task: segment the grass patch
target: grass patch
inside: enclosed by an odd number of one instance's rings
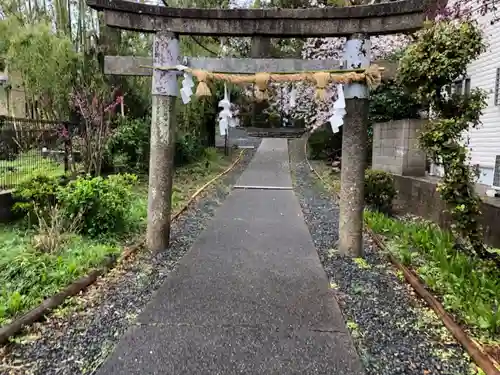
[[[99,266],[106,257],[119,254],[121,248],[113,243],[105,244],[75,235],[56,252],[52,253],[47,253],[36,251],[31,244],[31,240],[35,232],[18,227],[14,228],[3,225],[0,229],[0,281],[1,286],[0,301],[0,325],[8,324],[12,317],[27,311],[40,303],[46,298],[56,293],[71,282],[87,273],[91,269]]]
[[[205,158],[198,162],[179,168],[176,172],[174,178],[172,201],[172,212],[174,213],[178,211],[199,188],[229,167],[239,154],[234,151],[232,156],[224,156],[223,152],[212,148],[205,151]]]
[[[335,194],[340,194],[340,173],[333,170],[331,166],[329,166],[323,161],[310,160],[311,165],[324,182],[324,186],[330,193]]]
[[[127,218],[129,231],[123,235],[94,239],[74,234],[69,235],[67,240],[53,252],[42,252],[35,249],[32,242],[37,233],[34,229],[30,229],[23,223],[0,226],[0,326],[7,324],[14,318],[35,307],[45,299],[56,293],[69,284],[102,264],[107,256],[117,256],[122,252],[124,242],[136,239],[144,233],[147,221],[147,177],[134,187],[132,204]],[[237,156],[226,157],[219,152],[211,149],[206,151],[206,157],[198,162],[178,169],[174,177],[173,212],[177,212],[200,187],[227,168]]]
[[[0,160],[0,189],[7,189],[12,188],[21,183],[33,177],[42,173],[48,176],[52,176],[56,177],[64,175],[64,165],[53,160],[42,156],[39,151],[34,150],[20,154],[15,160]]]
[[[500,341],[500,271],[491,263],[457,250],[454,246],[454,240],[451,233],[442,230],[434,224],[423,220],[403,222],[386,216],[380,213],[365,211],[365,223],[377,233],[385,236],[388,241],[388,249],[404,264],[414,269],[427,286],[439,295],[445,309],[454,314],[461,322],[466,324],[481,340],[490,341]]]
[[[172,214],[178,212],[187,202],[196,191],[219,174],[228,168],[239,154],[234,153],[230,156],[225,156],[221,151],[214,149],[207,149],[205,152],[205,158],[199,161],[177,169],[174,176],[172,198]],[[131,213],[132,221],[138,225],[133,230],[138,231],[144,230],[147,222],[147,210],[148,188],[147,175],[140,180],[140,183],[134,189],[134,201],[132,205]]]

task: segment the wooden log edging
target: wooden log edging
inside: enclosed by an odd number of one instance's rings
[[[365,225],[366,231],[375,243],[379,249],[383,250],[387,255],[392,264],[403,273],[406,281],[411,285],[414,290],[428,305],[438,316],[448,330],[463,347],[474,361],[478,367],[482,369],[486,375],[500,375],[500,366],[495,359],[490,356],[479,343],[469,337],[465,331],[461,328],[445,310],[442,305],[425,287],[416,275],[401,263],[391,254],[387,250],[384,243],[381,239],[369,226]],[[304,151],[305,159],[309,168],[324,185],[327,185],[326,181],[320,175],[312,166],[307,156],[307,145],[308,135],[305,139]],[[333,193],[335,200],[339,198],[338,194]]]
[[[107,257],[102,266],[98,269],[93,270],[88,274],[75,281],[58,293],[44,300],[41,304],[19,317],[15,319],[10,323],[0,328],[0,345],[7,343],[9,338],[17,334],[26,327],[38,321],[64,302],[68,298],[74,296],[94,283],[101,276],[105,274],[112,268],[126,260],[145,244],[142,238],[140,241],[131,246],[122,253],[120,257]],[[172,220],[176,220],[204,190],[217,180],[231,171],[241,160],[246,150],[242,150],[237,158],[229,167],[206,183],[196,191],[182,207],[172,216]]]
[[[24,327],[33,323],[39,320],[49,312],[61,304],[67,298],[75,295],[95,282],[99,276],[103,275],[107,270],[111,268],[116,264],[117,258],[115,257],[110,257],[105,260],[103,265],[100,269],[91,271],[90,273],[74,282],[60,292],[49,298],[43,301],[40,305],[14,320],[9,324],[0,328],[0,345],[2,345],[8,341],[8,338],[20,332]]]

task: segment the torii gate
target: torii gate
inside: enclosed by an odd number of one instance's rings
[[[175,100],[178,93],[177,76],[176,72],[154,69],[152,73],[143,66],[161,67],[182,64],[196,68],[228,73],[244,73],[325,70],[337,69],[342,66],[347,69],[367,68],[370,64],[370,49],[369,36],[412,32],[421,28],[426,17],[425,13],[432,0],[408,0],[369,5],[334,8],[280,9],[216,9],[172,8],[118,0],[86,0],[89,6],[104,13],[104,19],[107,26],[136,31],[154,33],[153,58],[125,57],[105,57],[105,73],[129,75],[153,75],[152,92],[152,114],[147,236],[146,240],[149,250],[164,250],[169,246],[170,234],[171,201],[175,139]],[[339,250],[345,254],[360,256],[363,250],[364,164],[366,149],[369,96],[367,85],[354,83],[345,86],[346,116],[343,131],[340,207]],[[233,36],[252,36],[256,43],[269,38],[348,37],[344,61],[281,59],[188,58],[181,62],[178,35]],[[393,65],[379,62],[392,74],[395,70]]]

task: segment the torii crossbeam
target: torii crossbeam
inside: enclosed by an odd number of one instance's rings
[[[421,28],[425,19],[427,7],[435,3],[431,0],[408,0],[370,5],[338,8],[284,9],[190,9],[156,6],[120,0],[87,0],[87,4],[98,11],[103,11],[107,26],[136,31],[155,33],[152,58],[106,57],[105,71],[110,74],[125,74],[150,75],[141,65],[164,66],[175,66],[183,62],[180,56],[178,35],[242,36],[291,38],[346,36],[347,42],[342,66],[348,69],[367,68],[370,64],[370,49],[369,36],[412,32]],[[170,238],[170,220],[174,149],[175,143],[175,100],[178,93],[177,76],[176,72],[153,69],[151,145],[148,210],[147,247],[152,250],[163,250],[168,247]],[[345,86],[346,109],[347,113],[343,130],[339,240],[339,252],[356,256],[362,255],[364,192],[364,178],[368,114],[368,92],[366,84],[353,83]],[[307,66],[315,66],[321,70],[336,69],[339,64],[333,61],[311,62],[292,60],[252,59],[205,59],[189,58],[188,62],[194,67],[237,73],[253,73],[261,68],[274,66],[289,69],[308,70]],[[384,76],[394,76],[395,65],[387,65]]]
[[[269,59],[263,58],[259,59],[241,58],[201,58],[185,57],[181,59],[182,64],[191,68],[224,73],[241,74],[251,74],[259,72],[276,72],[305,71],[317,71],[335,69],[340,69],[341,65],[341,61],[337,60],[313,60],[291,59]],[[104,61],[104,73],[110,75],[152,76],[152,70],[146,67],[153,66],[153,57],[119,56],[105,56]],[[381,60],[373,62],[383,68],[382,79],[392,79],[396,76],[397,68],[397,62],[385,60]]]
[[[294,37],[320,37],[347,36],[361,32],[370,35],[380,35],[411,32],[421,28],[429,0],[408,0],[361,6],[294,9],[219,9],[173,8],[119,0],[86,0],[89,6],[99,11],[103,11],[106,24],[113,27],[144,32],[155,32],[159,30],[167,30],[181,35],[238,36],[261,36],[287,38]]]

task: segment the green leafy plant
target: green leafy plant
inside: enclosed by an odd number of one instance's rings
[[[446,87],[466,74],[467,66],[486,50],[481,31],[476,22],[469,20],[460,22],[441,21],[427,24],[417,35],[417,41],[408,47],[400,62],[399,79],[410,91],[414,92],[417,99],[431,107],[433,115],[428,124],[420,134],[420,145],[434,163],[443,166],[444,176],[438,187],[441,197],[448,205],[453,221],[453,231],[457,237],[463,239],[467,247],[483,258],[495,258],[495,255],[487,251],[484,245],[482,231],[479,221],[481,200],[474,190],[474,184],[477,177],[474,168],[470,165],[467,146],[463,144],[462,136],[471,126],[476,129],[480,124],[480,115],[486,104],[486,92],[475,88],[467,97],[459,94],[445,95]]]
[[[365,221],[372,230],[386,237],[388,244],[387,248],[406,265],[411,266],[424,281],[428,287],[439,295],[445,308],[449,311],[455,313],[461,321],[465,323],[477,333],[498,339],[500,332],[500,315],[499,311],[500,295],[500,269],[491,266],[489,262],[465,252],[456,252],[454,237],[451,232],[442,230],[435,224],[427,221],[414,219],[401,221],[391,218],[377,212],[365,211],[364,215]]]
[[[48,209],[56,203],[57,192],[61,184],[61,178],[39,174],[21,183],[14,192],[13,197],[19,201],[15,203],[14,210],[17,210],[27,214],[30,220],[35,219],[41,215],[43,216],[42,212]]]
[[[126,174],[112,175],[107,178],[98,177],[92,178],[85,178],[81,177],[69,183],[58,191],[57,198],[59,202],[69,216],[74,217],[81,215],[82,219],[82,224],[81,229],[82,233],[94,237],[104,234],[120,233],[127,229],[127,213],[129,212],[132,202],[132,186],[136,183],[137,179],[136,175]]]
[[[422,104],[413,96],[400,84],[394,81],[390,81],[380,86],[370,94],[370,104],[369,115],[370,123],[376,123],[387,122],[392,120],[411,119],[416,119],[420,118],[419,112],[422,108]]]
[[[108,142],[108,151],[113,157],[113,163],[115,167],[120,167],[128,171],[139,172],[147,171],[148,167],[150,141],[149,143],[150,124],[151,122],[149,118],[141,119],[133,119],[125,117],[119,119],[111,137]]]
[[[203,156],[204,150],[201,140],[197,137],[191,134],[187,133],[188,134],[182,134],[177,137],[174,161],[177,167],[186,165],[193,162],[199,160]]]
[[[313,160],[324,160],[333,158],[336,154],[340,156],[341,150],[341,133],[333,134],[328,124],[327,126],[322,127],[311,133],[311,134],[308,140],[308,147],[309,157]]]
[[[364,187],[365,193],[365,204],[372,209],[386,213],[390,213],[392,206],[392,202],[397,192],[395,188],[393,176],[389,172],[374,170],[366,170]]]

